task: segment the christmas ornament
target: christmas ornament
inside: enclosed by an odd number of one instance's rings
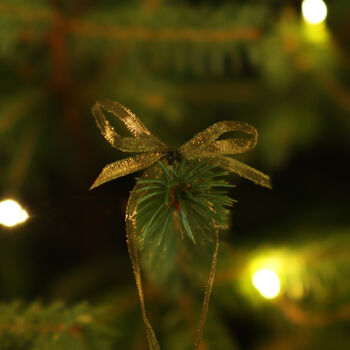
[[[91,109],[102,134],[111,145],[119,150],[138,154],[106,165],[90,189],[97,187],[104,183],[137,171],[146,169],[143,176],[137,183],[130,195],[126,211],[126,228],[128,249],[134,272],[148,343],[151,350],[161,349],[146,313],[140,263],[139,249],[147,240],[151,240],[155,249],[165,246],[169,235],[168,225],[177,225],[182,238],[186,235],[195,245],[197,236],[189,222],[189,217],[197,215],[215,238],[215,245],[195,341],[194,349],[199,349],[214,278],[219,244],[218,228],[225,227],[225,207],[233,203],[219,189],[232,186],[216,178],[227,173],[214,171],[218,167],[237,174],[262,186],[271,188],[269,176],[227,155],[249,152],[256,144],[258,135],[256,129],[248,123],[236,121],[222,121],[214,124],[196,135],[176,150],[169,149],[161,140],[154,136],[130,110],[117,102],[107,99],[101,99]],[[132,137],[120,136],[107,120],[103,110],[113,114],[126,126]],[[221,135],[235,130],[251,137],[239,137],[217,140]],[[143,224],[137,237],[138,224]]]

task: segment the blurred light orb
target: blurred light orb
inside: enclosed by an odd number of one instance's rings
[[[26,221],[29,217],[29,216],[26,210],[22,208],[20,204],[15,201],[11,199],[6,199],[8,200],[1,201],[0,204],[0,224],[1,224],[8,227],[12,227],[16,225],[20,224]]]
[[[306,22],[310,24],[318,24],[322,22],[326,19],[327,15],[327,7],[324,1],[322,0],[304,0],[302,3],[302,11],[303,17]]]
[[[252,277],[252,282],[254,286],[259,292],[262,296],[268,299],[272,299],[278,296],[280,289],[280,281],[278,275],[274,271],[266,269],[260,269],[255,272]]]

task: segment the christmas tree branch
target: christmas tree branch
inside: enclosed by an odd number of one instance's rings
[[[71,34],[88,38],[105,39],[116,39],[130,42],[131,41],[172,42],[177,41],[200,42],[212,42],[219,43],[241,41],[249,41],[256,40],[261,37],[261,32],[256,28],[219,29],[211,28],[153,28],[127,26],[125,27],[120,26],[95,24],[87,21],[74,20],[69,22],[69,30]]]
[[[109,349],[115,337],[115,331],[113,332],[109,329],[101,322],[101,318],[107,312],[104,309],[92,307],[85,303],[78,304],[72,307],[66,307],[62,302],[57,302],[45,307],[39,303],[35,303],[28,305],[18,302],[12,302],[12,303],[0,305],[0,339],[1,349],[20,349],[26,350],[35,349],[39,350],[52,349],[71,349],[82,350],[99,349]]]

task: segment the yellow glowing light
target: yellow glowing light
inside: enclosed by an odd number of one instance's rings
[[[310,24],[318,24],[322,22],[326,19],[327,15],[327,7],[324,1],[322,0],[304,0],[302,3],[302,13],[305,21]]]
[[[257,271],[256,271],[252,277],[252,282],[255,288],[259,291],[262,296],[268,299],[272,299],[278,296],[278,295],[280,291],[280,281],[278,276],[274,271],[266,269],[261,269]]]
[[[21,207],[20,204],[13,200],[9,199],[8,199],[1,202],[0,203],[0,224],[10,227],[17,225],[26,221],[29,217],[29,216],[26,210]]]

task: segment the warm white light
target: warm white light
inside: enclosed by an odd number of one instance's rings
[[[0,224],[10,227],[11,227],[24,222],[28,219],[29,216],[26,210],[21,207],[20,204],[13,200],[9,199],[1,202],[0,203]]]
[[[252,282],[255,288],[259,291],[262,296],[268,299],[270,299],[274,298],[279,294],[280,290],[280,283],[279,278],[275,272],[271,270],[263,269],[262,269],[255,272],[252,278]]]
[[[327,7],[324,1],[322,0],[304,0],[302,3],[302,13],[305,20],[307,22],[311,24],[318,24],[324,21],[327,15]]]

